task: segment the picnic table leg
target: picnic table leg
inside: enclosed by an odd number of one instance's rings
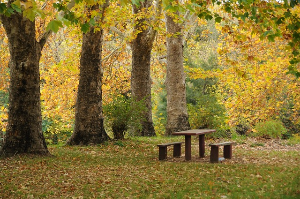
[[[185,159],[187,160],[191,160],[191,135],[185,135]]]
[[[200,158],[201,158],[205,157],[204,153],[205,155],[205,135],[203,134],[204,135],[199,135],[199,154]]]

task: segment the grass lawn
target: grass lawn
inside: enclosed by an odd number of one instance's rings
[[[197,156],[198,147],[196,139],[192,139],[192,160],[187,162],[184,157],[172,159],[172,146],[168,154],[168,161],[158,161],[158,149],[157,144],[176,141],[183,141],[185,137],[173,137],[169,138],[132,138],[122,141],[113,141],[97,146],[79,147],[49,146],[49,149],[54,156],[48,157],[18,156],[6,159],[0,159],[0,198],[6,199],[17,198],[265,198],[300,198],[300,145],[289,146],[278,140],[256,141],[246,139],[233,146],[233,159],[216,164],[209,163],[209,151],[208,144],[214,140],[206,141],[206,157],[200,160]],[[182,150],[184,155],[184,146]]]

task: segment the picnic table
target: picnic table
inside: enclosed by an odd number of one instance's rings
[[[185,159],[187,160],[191,160],[191,136],[194,135],[198,135],[199,137],[199,157],[201,158],[205,157],[204,152],[205,154],[205,134],[212,133],[216,131],[215,129],[191,129],[193,130],[189,130],[177,132],[172,133],[172,135],[184,135],[185,137]]]

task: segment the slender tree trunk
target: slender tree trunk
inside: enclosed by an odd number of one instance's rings
[[[144,115],[144,120],[142,124],[142,129],[140,133],[143,136],[156,136],[153,124],[152,115],[151,90],[152,81],[150,74],[150,69],[151,53],[156,32],[149,24],[145,25],[146,22],[150,20],[150,16],[146,17],[137,20],[134,28],[134,32],[138,32],[137,36],[132,42],[132,65],[131,82],[132,96],[136,101],[145,100],[145,104],[147,108],[147,110]],[[144,0],[146,1],[140,2],[140,6],[133,5],[133,13],[136,14],[147,10],[152,5],[153,1],[151,0]]]
[[[49,154],[42,131],[41,103],[40,102],[40,85],[39,62],[43,45],[36,41],[35,28],[35,22],[23,17],[22,13],[15,13],[9,17],[2,15],[0,17],[8,37],[10,53],[10,60],[9,64],[10,72],[9,105],[8,124],[4,144],[2,149],[0,155],[5,156],[11,156],[24,153],[32,154],[49,155]]]
[[[180,25],[175,22],[171,16],[166,15],[166,19],[167,33],[172,36],[167,37],[167,74],[166,79],[167,101],[167,121],[166,134],[169,135],[174,132],[179,131],[186,130],[190,128],[188,120],[187,108],[186,101],[186,96],[185,75],[183,65],[183,44]]]
[[[83,34],[82,49],[80,63],[80,76],[78,89],[77,100],[75,110],[75,126],[73,134],[69,140],[68,140],[67,144],[72,145],[79,145],[100,144],[109,139],[104,128],[103,122],[102,105],[102,78],[103,72],[101,64],[102,46],[102,42],[103,30],[97,30],[96,32],[94,28],[90,28],[89,32]]]

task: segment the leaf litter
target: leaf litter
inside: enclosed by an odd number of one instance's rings
[[[287,192],[292,191],[284,187],[289,186],[288,181],[282,184],[278,183],[288,176],[289,180],[296,178],[297,172],[293,177],[287,174],[300,165],[300,145],[289,146],[284,140],[266,140],[250,138],[240,143],[236,143],[233,147],[233,158],[218,164],[209,163],[209,144],[220,140],[206,140],[206,158],[198,158],[198,141],[192,140],[192,161],[184,161],[184,146],[181,158],[172,158],[172,147],[168,147],[168,159],[164,161],[158,161],[158,149],[155,141],[143,141],[125,140],[123,148],[110,143],[106,145],[82,147],[48,147],[54,157],[41,157],[19,156],[6,159],[0,159],[0,198],[104,198],[146,198],[171,198],[180,195],[181,191],[185,195],[203,198],[229,198],[235,192],[245,196],[244,189],[256,192],[261,196],[280,187]],[[253,145],[253,143],[263,143],[263,145]],[[269,182],[268,188],[263,186]],[[200,190],[191,188],[197,186]],[[176,187],[182,187],[178,191]],[[222,154],[222,148],[219,153]]]

